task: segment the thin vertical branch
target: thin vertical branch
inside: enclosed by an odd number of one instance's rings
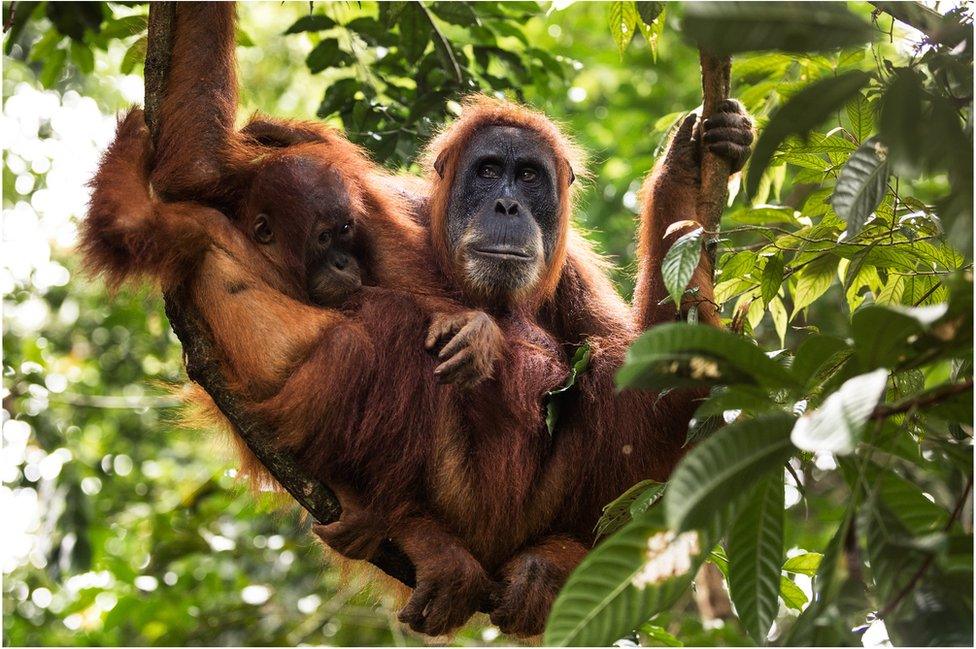
[[[696,207],[699,221],[709,235],[709,241],[705,247],[714,270],[717,247],[717,237],[722,213],[728,199],[728,181],[731,170],[729,163],[722,158],[708,151],[703,147],[701,167],[701,185]],[[700,50],[703,97],[702,121],[713,114],[720,103],[730,96],[731,58],[726,56],[716,56],[704,50]]]

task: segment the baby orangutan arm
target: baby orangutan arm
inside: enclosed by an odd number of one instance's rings
[[[435,313],[432,318],[425,345],[427,349],[433,351],[440,343],[444,345],[436,355],[440,363],[434,372],[440,383],[452,383],[464,388],[470,388],[494,376],[495,364],[502,352],[503,338],[501,331],[491,317],[481,311],[466,311],[458,313]]]

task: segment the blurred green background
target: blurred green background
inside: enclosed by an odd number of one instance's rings
[[[57,29],[72,29],[62,14],[41,11],[12,40],[3,70],[3,269],[3,448],[0,452],[0,507],[5,519],[1,539],[4,645],[173,645],[422,644],[395,622],[395,602],[355,575],[345,579],[327,563],[295,511],[249,493],[236,481],[233,458],[216,434],[180,427],[173,388],[183,382],[180,348],[165,319],[160,298],[149,290],[112,294],[82,274],[73,248],[76,224],[85,211],[87,182],[112,136],[118,112],[142,100],[140,37],[146,6],[110,4],[99,34],[82,24],[82,38],[69,40]],[[637,191],[671,122],[700,102],[698,54],[679,34],[680,10],[669,9],[653,52],[642,34],[621,54],[609,27],[606,3],[519,3],[504,4],[494,15],[484,6],[468,27],[443,19],[440,29],[469,53],[481,88],[507,89],[564,124],[590,155],[592,175],[578,210],[578,222],[613,260],[622,294],[631,292]],[[343,42],[343,51],[362,48],[363,56],[314,75],[306,59],[322,39],[315,33],[283,33],[310,10],[307,2],[254,2],[241,5],[239,44],[242,116],[258,110],[279,116],[313,117],[339,78],[365,79],[382,93],[342,99],[367,108],[330,117],[359,139],[375,138],[388,165],[409,167],[416,149],[452,109],[434,92],[430,114],[410,114],[391,140],[368,120],[396,90],[415,69],[409,57],[383,62],[383,39]],[[737,93],[761,122],[784,93],[838,65],[836,55],[777,74],[734,74]],[[787,537],[796,548],[823,548],[832,530],[822,518],[843,509],[839,498],[827,491],[807,495],[819,518],[800,505],[788,519]],[[674,608],[672,629],[689,644],[749,644],[735,623],[700,623],[690,593]],[[862,49],[858,64],[873,68],[875,56],[909,57],[912,37],[884,20],[878,45]],[[806,316],[826,332],[846,324],[843,290],[836,286]],[[315,3],[314,12],[342,24],[379,14],[376,3]],[[483,619],[476,619],[452,640],[459,645],[509,642]],[[911,187],[923,198],[947,193],[945,174],[924,178]],[[754,333],[773,345],[778,341],[769,318],[755,324]],[[489,36],[496,46],[487,65],[479,64],[477,50]],[[776,180],[775,196],[790,189],[793,175]],[[420,71],[436,53],[432,44],[415,67]],[[851,4],[863,17],[871,13],[866,4]],[[351,126],[357,118],[368,126],[360,132]]]

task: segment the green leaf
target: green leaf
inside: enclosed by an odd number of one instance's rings
[[[785,561],[782,567],[782,571],[812,576],[816,574],[823,558],[822,554],[814,552],[808,552],[790,558]]]
[[[752,196],[757,190],[761,176],[779,145],[790,135],[802,135],[817,127],[849,101],[872,76],[863,71],[851,71],[832,77],[823,78],[805,87],[794,95],[772,115],[766,127],[762,131],[756,145],[749,167],[747,183],[747,193]],[[757,11],[763,11],[762,7],[767,3],[757,4]]]
[[[136,66],[144,61],[146,53],[147,43],[147,37],[143,36],[136,40],[128,49],[124,55],[120,65],[120,71],[124,74],[130,74],[134,71]]]
[[[779,595],[786,606],[798,611],[802,611],[804,607],[809,601],[804,591],[797,586],[791,579],[781,576],[779,584],[780,590]]]
[[[787,413],[775,412],[761,415],[753,419],[739,420],[720,430],[693,449],[683,458],[674,471],[664,501],[668,523],[672,529],[683,530],[707,526],[750,486],[771,471],[782,474],[782,465],[795,450],[788,437],[795,419]]]
[[[721,277],[723,281],[734,278],[740,277],[749,273],[756,265],[757,253],[750,251],[740,251],[732,255],[725,255],[721,257],[720,262]]]
[[[791,441],[799,448],[807,451],[845,455],[851,453],[859,440],[862,431],[875,407],[883,397],[889,371],[880,369],[869,373],[857,376],[846,381],[817,408],[804,414],[796,423],[791,434]]]
[[[584,343],[576,349],[570,363],[570,373],[563,385],[544,394],[544,401],[546,405],[546,426],[551,437],[554,433],[558,422],[562,396],[575,386],[578,376],[584,372],[589,366],[591,355],[591,349],[589,343]]]
[[[638,632],[646,636],[651,640],[664,646],[673,647],[683,647],[684,645],[679,639],[660,626],[655,625],[648,622],[642,625],[638,628]],[[656,3],[647,3],[650,4],[658,4]]]
[[[923,110],[924,92],[918,74],[913,70],[906,68],[898,68],[892,73],[882,99],[879,122],[879,128],[882,140],[890,151],[891,161],[897,173],[905,175],[915,175],[926,166],[925,152],[928,129]]]
[[[696,2],[686,4],[682,32],[685,37],[717,54],[727,54],[764,50],[795,52],[823,51],[870,42],[875,34],[871,25],[847,9],[844,4],[828,2]]]
[[[696,409],[694,417],[698,419],[709,417],[720,417],[728,410],[741,410],[752,413],[764,412],[776,407],[776,403],[771,398],[767,390],[760,388],[739,385],[727,387],[714,388],[711,395]]]
[[[780,565],[783,551],[784,497],[783,471],[778,470],[760,481],[751,491],[744,502],[737,508],[728,536],[729,580],[730,595],[742,624],[754,641],[760,644],[764,642],[778,610],[778,597],[780,590]]]
[[[293,34],[303,32],[315,32],[322,31],[336,27],[338,24],[331,18],[323,14],[314,14],[301,17],[290,26],[284,33],[287,34]]]
[[[141,34],[146,31],[148,23],[148,15],[133,15],[114,19],[105,25],[100,34],[103,39],[123,39],[137,34]],[[20,11],[19,5],[17,10]]]
[[[837,353],[850,352],[849,346],[839,338],[822,335],[811,335],[806,338],[797,349],[792,368],[793,375],[808,385],[819,369],[832,362],[836,362]]]
[[[680,237],[665,254],[661,267],[664,284],[676,306],[680,307],[682,297],[700,260],[703,229],[698,227]]]
[[[652,24],[661,14],[664,10],[665,6],[665,2],[656,2],[640,0],[636,2],[636,9],[640,19],[644,23],[648,25]]]
[[[665,3],[661,2],[654,2],[638,1],[636,4],[639,16],[638,27],[643,34],[650,47],[652,54],[652,60],[657,62],[658,51],[660,40],[663,33],[666,20],[666,14]],[[652,16],[651,20],[647,19]]]
[[[10,56],[14,44],[19,41],[23,31],[33,14],[43,3],[25,0],[17,3],[16,10],[13,15],[8,17],[9,7],[4,12],[4,19],[9,27],[5,36],[4,53]]]
[[[811,304],[825,293],[834,282],[838,259],[829,254],[811,263],[798,272],[796,285],[794,291],[794,301],[791,319],[795,318],[801,310]]]
[[[874,133],[874,117],[872,108],[870,103],[862,93],[858,93],[846,106],[846,112],[850,125],[850,132],[859,144],[869,138]]]
[[[729,218],[740,223],[759,225],[782,223],[795,226],[798,223],[797,218],[797,213],[793,208],[781,206],[767,205],[755,205],[757,206],[741,208],[729,214]]]
[[[685,378],[690,384],[715,382],[722,379],[722,370],[744,382],[781,388],[798,385],[793,376],[782,366],[765,355],[756,345],[745,338],[724,330],[682,323],[670,323],[652,327],[632,344],[622,368],[617,372],[617,385],[622,388],[631,387],[668,387],[669,381],[673,385],[679,370],[689,369],[689,374]],[[721,361],[721,367],[714,361]]]
[[[310,72],[317,73],[329,68],[335,67],[339,67],[349,62],[351,58],[349,54],[341,50],[337,39],[333,38],[321,40],[306,57],[306,64]]]
[[[654,508],[613,535],[591,552],[570,576],[554,603],[542,642],[547,646],[608,646],[672,604],[686,590],[706,554],[705,550],[714,544],[717,532],[689,532],[677,535],[666,528],[659,508]]]
[[[612,37],[617,46],[621,57],[634,36],[637,27],[638,17],[637,8],[633,0],[615,0],[609,4],[609,24]]]
[[[44,60],[42,68],[37,78],[45,88],[52,88],[59,79],[64,67],[67,56],[67,49],[56,49],[48,56]]]
[[[650,480],[644,480],[632,486],[615,499],[603,507],[602,514],[596,525],[595,530],[597,539],[614,533],[630,521],[634,515],[632,507],[638,499],[648,494],[660,494],[666,484]]]
[[[412,61],[419,61],[432,37],[432,28],[425,16],[423,8],[414,2],[409,2],[399,13],[397,20],[400,33],[400,41],[399,46],[402,50],[405,58]]]
[[[69,36],[76,41],[83,41],[87,30],[98,34],[105,16],[105,4],[98,2],[47,2],[46,7],[46,15],[62,34]]]
[[[768,309],[781,347],[785,347],[785,339],[787,331],[789,317],[785,306],[779,297],[775,297],[768,303]]]
[[[764,304],[769,304],[778,292],[783,279],[784,263],[781,254],[776,254],[768,258],[762,274],[761,283],[761,295]]]
[[[86,45],[77,41],[71,41],[69,48],[72,62],[76,65],[81,73],[86,74],[91,74],[94,69],[94,55],[91,49]]]
[[[909,307],[873,305],[860,309],[853,315],[851,324],[855,351],[862,367],[868,369],[879,367],[893,368],[906,358],[912,349],[908,344],[908,339],[921,333],[946,313],[946,304],[940,304],[924,307]]]
[[[887,189],[887,181],[890,174],[886,149],[877,138],[872,137],[866,141],[857,149],[844,166],[837,180],[831,202],[834,209],[838,216],[846,221],[848,237],[853,237],[862,230],[867,219],[880,203]]]

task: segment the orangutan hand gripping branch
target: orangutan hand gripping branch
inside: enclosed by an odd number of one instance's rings
[[[467,100],[461,117],[429,145],[427,182],[387,176],[337,133],[311,123],[259,119],[238,134],[232,128],[237,99],[233,65],[233,6],[179,4],[172,63],[151,174],[152,186],[163,198],[204,202],[232,216],[235,244],[209,244],[206,237],[188,236],[197,263],[187,281],[226,358],[226,372],[251,401],[251,412],[273,424],[311,473],[339,488],[346,511],[339,522],[315,530],[328,543],[356,558],[367,557],[384,535],[393,537],[416,564],[418,584],[400,618],[422,633],[442,634],[464,622],[490,594],[493,620],[504,632],[527,636],[541,632],[556,592],[593,542],[593,528],[604,504],[641,478],[664,479],[680,456],[696,392],[616,394],[612,380],[627,348],[642,329],[677,316],[674,307],[662,307],[661,259],[671,242],[662,236],[674,222],[694,219],[700,141],[739,168],[748,154],[752,126],[735,101],[702,125],[692,116],[680,128],[664,160],[645,185],[640,228],[640,267],[633,311],[617,296],[601,260],[571,225],[572,194],[583,171],[581,157],[568,138],[546,117],[521,106],[484,97]],[[289,220],[289,205],[334,205],[329,222],[343,227],[352,213],[356,235],[342,251],[357,262],[365,286],[343,302],[342,311],[314,308],[300,294],[319,285],[309,279],[328,256],[294,252],[321,243],[308,217],[293,216],[303,229],[277,232],[274,223]],[[115,216],[133,207],[118,195],[101,216],[93,210],[89,235],[91,257],[122,277],[143,270],[172,282],[183,252],[141,257],[157,243],[114,232]],[[593,352],[591,361],[551,438],[543,421],[544,393],[562,384],[570,352],[585,342]],[[252,196],[254,147],[285,157],[311,149],[310,173],[283,177],[268,196]],[[693,281],[701,300],[711,298],[711,273],[704,258]],[[173,231],[194,232],[191,208],[174,204],[186,217]],[[276,255],[265,240],[269,234],[293,253]],[[424,349],[452,336],[436,361]],[[716,312],[700,304],[702,321],[717,324]],[[109,179],[114,159],[109,155],[101,174]],[[438,385],[437,367],[455,385]],[[462,305],[443,298],[457,294]]]

